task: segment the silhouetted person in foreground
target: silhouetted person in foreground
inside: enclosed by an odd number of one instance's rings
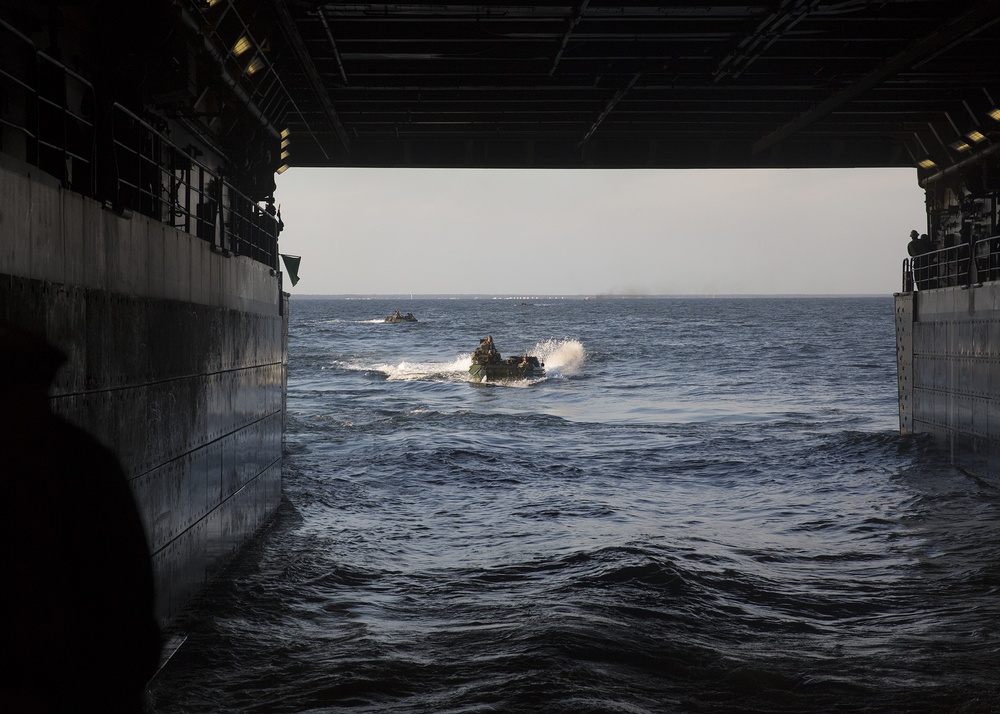
[[[157,670],[162,642],[154,611],[154,583],[149,547],[135,501],[117,457],[82,430],[50,412],[48,390],[65,355],[40,338],[0,323],[0,548],[3,579],[0,616],[0,712],[142,712],[145,708],[145,684]]]

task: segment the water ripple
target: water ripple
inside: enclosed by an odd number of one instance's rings
[[[1000,712],[1000,564],[1000,489],[959,472],[925,438],[898,435],[891,298],[803,300],[558,301],[538,308],[501,301],[428,301],[411,307],[373,301],[292,301],[284,501],[275,521],[179,623],[189,639],[154,683],[155,712],[377,712],[381,713],[579,712]],[[463,381],[465,355],[489,331],[499,343],[543,349],[560,375],[523,389],[486,388]],[[401,307],[420,316],[419,330],[387,330],[375,318]]]

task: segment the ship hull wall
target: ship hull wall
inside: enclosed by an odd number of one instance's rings
[[[900,428],[902,433],[929,434],[950,454],[954,463],[969,472],[984,477],[1000,475],[1000,283],[986,283],[966,288],[959,287],[901,293],[895,295],[898,375],[900,402]]]
[[[0,318],[44,335],[70,356],[53,385],[52,409],[85,429],[119,455],[142,515],[153,554],[160,620],[166,622],[270,519],[281,499],[281,458],[287,366],[287,305],[278,274],[249,258],[216,254],[205,241],[143,216],[123,217],[59,185],[30,167],[1,165],[0,182]]]

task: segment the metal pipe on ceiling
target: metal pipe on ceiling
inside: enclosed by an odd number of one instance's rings
[[[349,84],[343,64],[341,56],[339,52],[331,30],[325,15],[325,11],[323,7],[319,7],[317,13],[323,27],[329,40],[337,65],[340,74],[345,84]]]
[[[978,162],[989,156],[1000,152],[1000,144],[994,144],[983,149],[970,156],[962,161],[947,167],[938,172],[927,177],[920,181],[919,184],[922,188],[926,188],[930,184],[942,179]]]

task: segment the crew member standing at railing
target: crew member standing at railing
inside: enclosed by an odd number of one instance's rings
[[[916,289],[928,289],[937,286],[939,257],[932,242],[927,234],[919,235],[915,229],[910,232],[910,241],[907,247],[908,253],[911,257],[911,271]]]
[[[910,241],[907,248],[908,254],[912,257],[922,255],[932,251],[933,247],[927,234],[919,235],[916,230],[912,230],[910,234]]]

